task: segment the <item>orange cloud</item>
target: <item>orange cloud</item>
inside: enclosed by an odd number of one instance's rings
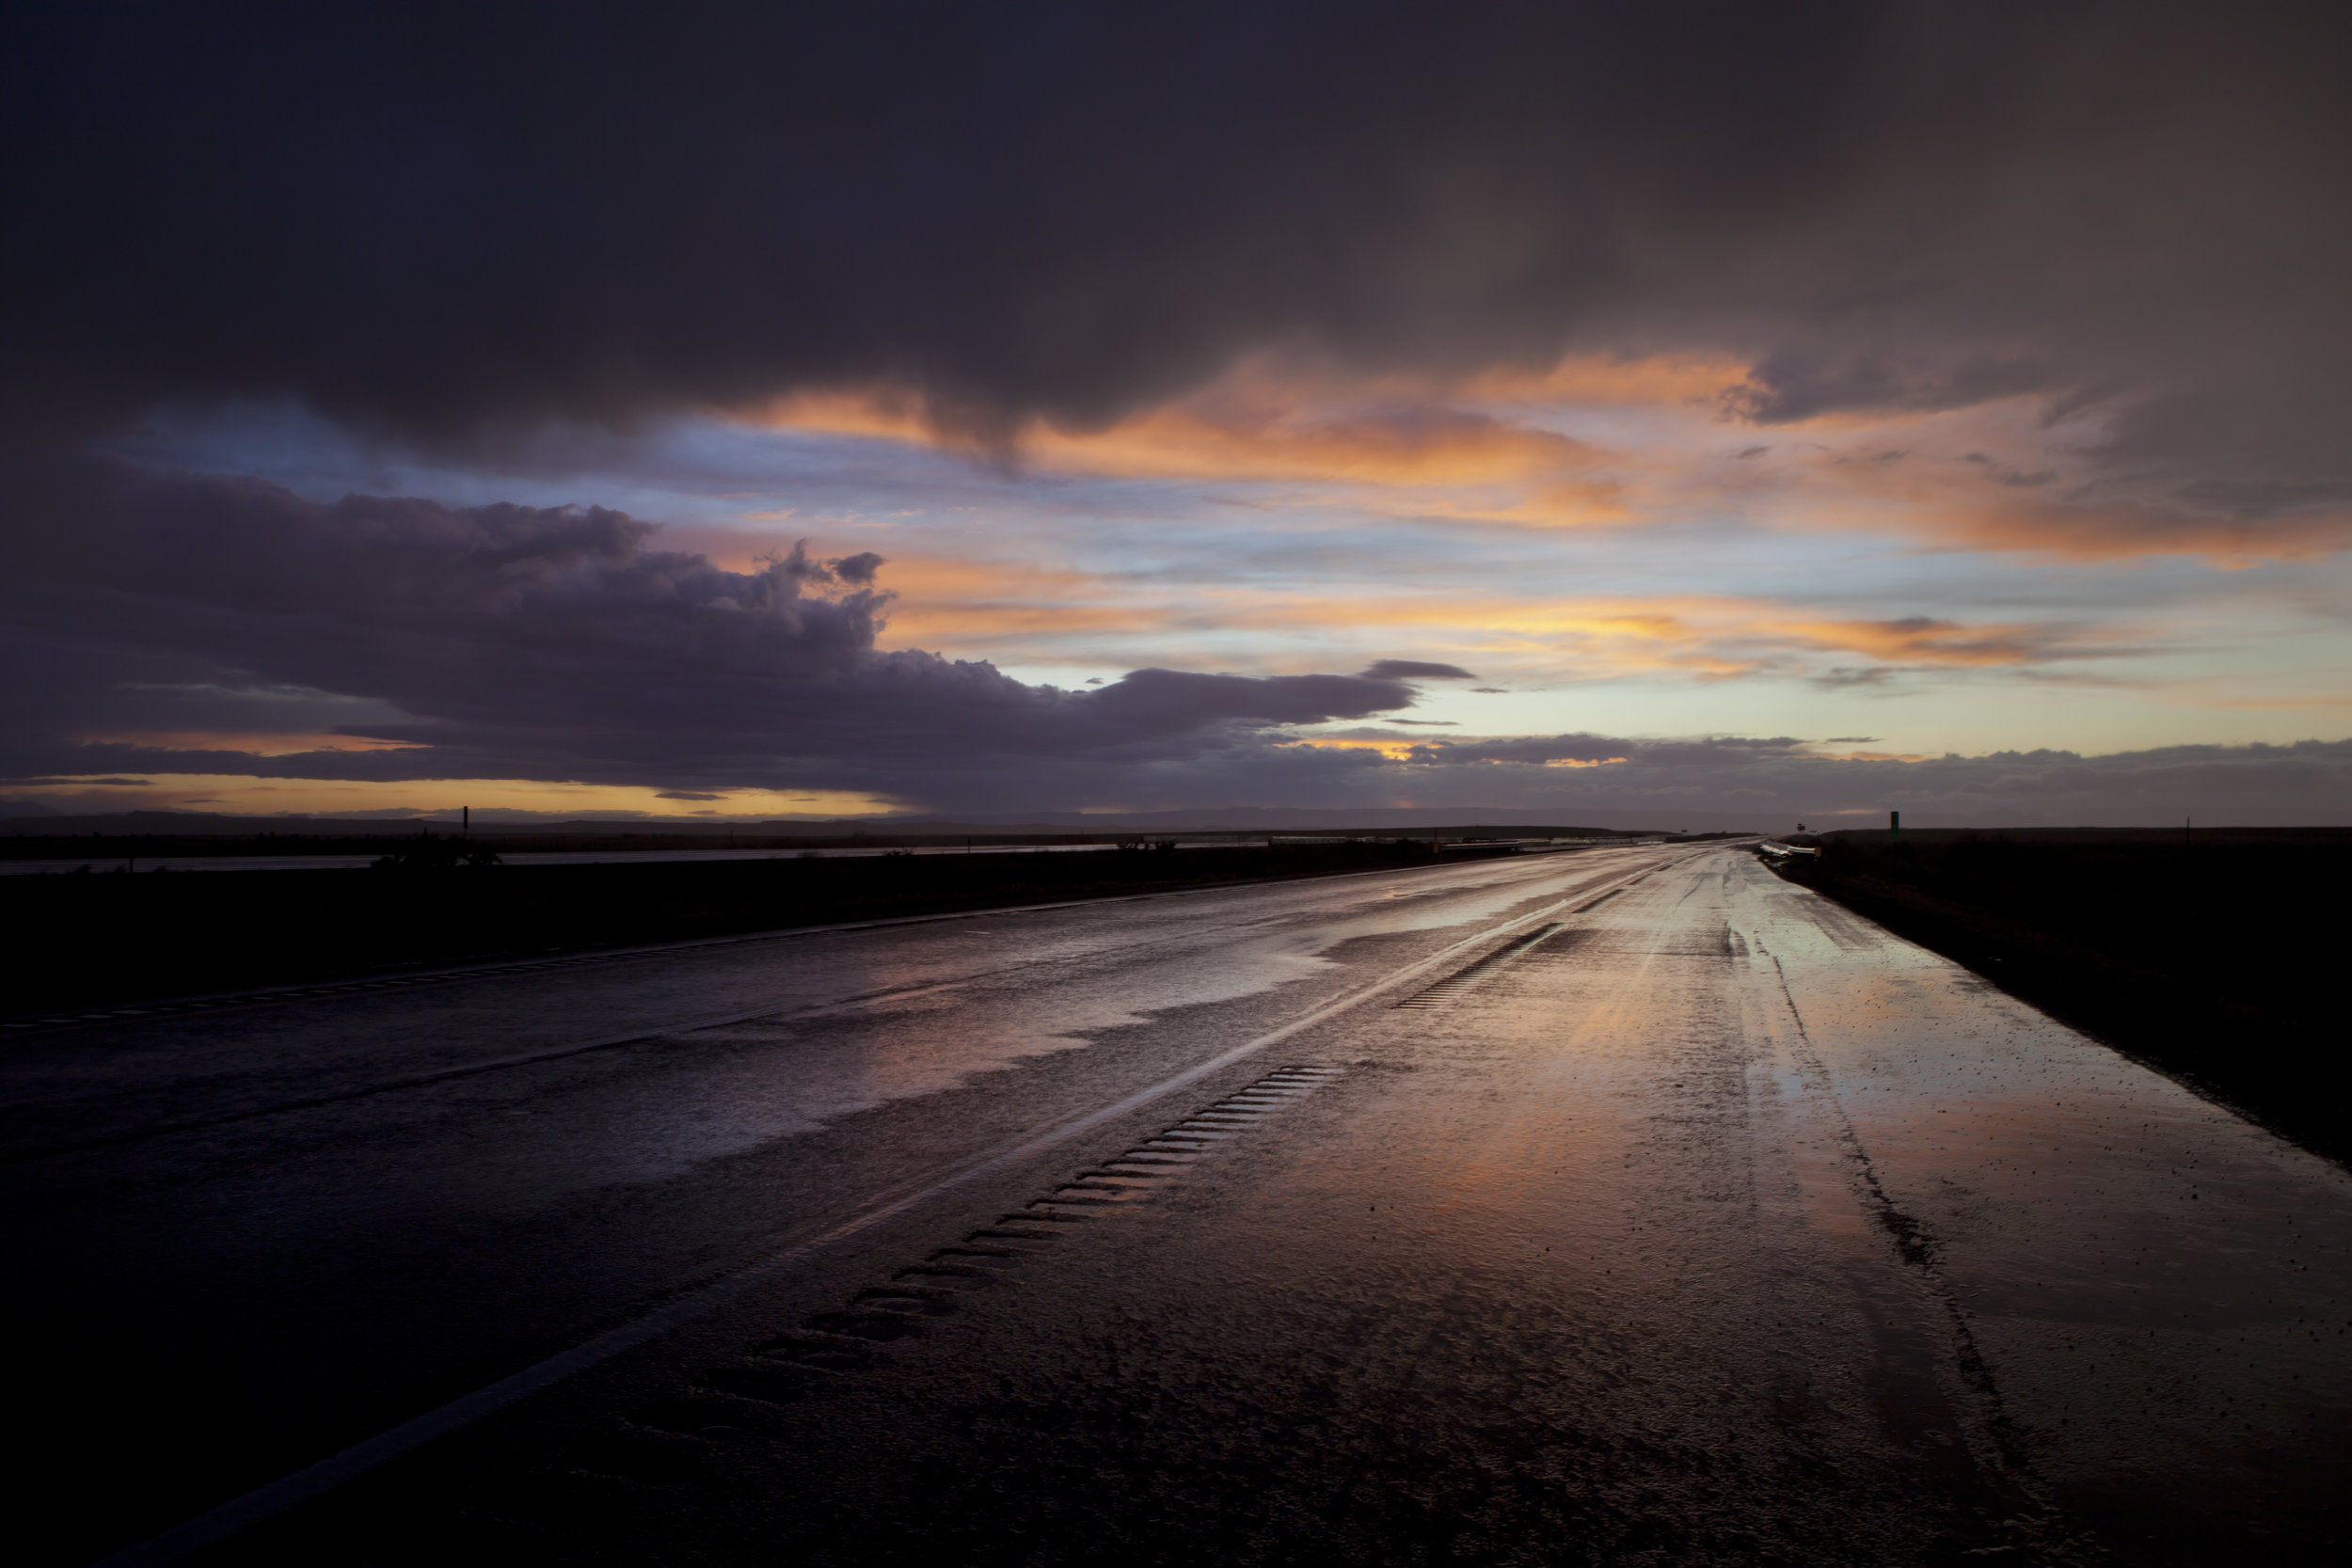
[[[2013,551],[2074,561],[2100,561],[2155,555],[2191,556],[2215,566],[2241,567],[2265,561],[2307,559],[2352,546],[2352,510],[2318,508],[2252,519],[2190,507],[2106,470],[2096,454],[2107,433],[2105,419],[2093,413],[2053,427],[2041,398],[2018,397],[1955,410],[1895,415],[1845,412],[1760,433],[1760,461],[1710,464],[1699,481],[1703,488],[1737,498],[1750,514],[1783,526],[1909,535],[1942,548]]]
[[[1326,410],[1203,401],[1154,411],[1095,436],[1043,432],[1025,445],[1025,456],[1042,467],[1114,476],[1436,486],[1549,483],[1596,467],[1599,457],[1586,444],[1557,434],[1509,424],[1487,415],[1429,404]]]
[[[1315,735],[1291,744],[1306,750],[1372,751],[1398,763],[1414,760],[1418,750],[1436,744],[1461,741],[1476,742],[1484,736],[1383,736]],[[1599,759],[1549,759],[1542,765],[1550,768],[1581,768],[1605,767],[1629,761],[1625,756]]]
[[[1533,501],[1549,514],[1602,519],[1622,516],[1617,483],[1602,471],[1605,456],[1570,436],[1512,423],[1485,413],[1427,403],[1360,404],[1340,407],[1304,405],[1265,395],[1264,388],[1223,388],[1142,414],[1100,432],[1067,432],[1041,425],[1020,437],[1017,458],[1029,469],[1115,478],[1323,484],[1408,491],[1504,486],[1514,494],[1497,499],[1504,509]],[[914,407],[888,398],[851,398],[835,394],[797,397],[769,412],[770,423],[824,433],[952,445],[926,429]]]
[[[1708,682],[1761,674],[1813,674],[1840,659],[1880,668],[1994,669],[2130,655],[2135,649],[2070,623],[1970,622],[1915,615],[1877,619],[1826,615],[1786,601],[1731,595],[1570,598],[1439,583],[1408,591],[1311,594],[1232,584],[1182,583],[935,557],[893,562],[892,642],[962,650],[1020,661],[1123,668],[1175,658],[1164,649],[1205,632],[1252,632],[1277,626],[1323,650],[1281,668],[1329,668],[1352,656],[1329,651],[1361,638],[1387,641],[1407,632],[1416,650],[1486,671],[1501,666],[1540,678],[1668,673]]]
[[[1725,392],[1750,379],[1752,368],[1746,361],[1727,356],[1666,356],[1636,358],[1571,356],[1547,370],[1491,369],[1446,388],[1432,388],[1482,404],[1505,404],[1534,407],[1579,405],[1620,408],[1641,406],[1715,409]]]
[[[1407,761],[1414,747],[1423,742],[1410,737],[1380,738],[1352,736],[1319,736],[1310,740],[1295,742],[1303,750],[1368,751],[1377,752],[1392,761]]]
[[[889,610],[888,626],[893,643],[931,648],[961,646],[1017,654],[1025,642],[1103,634],[1181,631],[1202,624],[1198,610],[1152,601],[1123,580],[1066,570],[936,557],[893,560],[886,579],[898,596]]]
[[[1432,394],[1432,388],[1398,381],[1341,382],[1333,378],[1287,375],[1251,364],[1199,392],[1091,432],[1061,429],[1040,422],[1018,434],[1006,455],[1029,470],[1112,478],[1333,487],[1327,498],[1285,496],[1290,506],[1332,502],[1376,511],[1559,526],[1624,522],[1629,517],[1615,455],[1568,435]],[[759,410],[755,421],[776,427],[975,451],[968,436],[932,424],[920,399],[887,389],[798,394]],[[1630,396],[1656,396],[1659,376],[1622,366],[1620,391]],[[1597,371],[1583,377],[1598,388]]]
[[[1422,640],[1422,644],[1474,661],[1483,654],[1564,653],[1599,657],[1616,670],[1668,669],[1716,676],[1762,673],[1793,653],[1856,655],[1884,663],[1957,668],[1992,667],[2119,654],[2122,647],[2090,642],[2077,627],[2025,623],[1967,623],[1921,616],[1879,620],[1822,618],[1773,600],[1695,595],[1618,600],[1435,594],[1422,597],[1327,598],[1286,603],[1278,613],[1303,625],[1455,627],[1456,636]]]
[[[2069,635],[2024,624],[1968,625],[1923,616],[1883,621],[1762,622],[1764,631],[1827,651],[1858,653],[1885,662],[1965,667],[2022,664],[2068,655]]]
[[[2052,425],[2045,399],[2028,396],[1939,411],[1841,411],[1769,428],[1732,423],[1721,395],[1749,374],[1735,358],[1663,357],[1642,359],[1568,358],[1547,370],[1494,370],[1454,379],[1355,377],[1262,358],[1240,363],[1205,388],[1092,431],[1032,424],[990,455],[1044,473],[1284,487],[1277,501],[1289,510],[1339,507],[1399,517],[1536,528],[1622,527],[1729,516],[1778,531],[1892,532],[1945,548],[2022,551],[2078,560],[2186,554],[2221,565],[2310,557],[2352,546],[2352,514],[2342,507],[2249,520],[2196,508],[2157,492],[2137,493],[2098,458],[2106,417],[2095,411]],[[972,437],[930,420],[920,397],[886,389],[799,394],[755,416],[774,426],[977,451]]]
[[[376,782],[150,772],[138,780],[59,777],[10,785],[10,794],[69,810],[116,811],[199,807],[222,814],[294,814],[317,815],[391,809],[456,813],[460,806],[570,815],[627,812],[659,816],[687,816],[684,803],[649,786],[592,784],[556,781],[489,778]],[[761,818],[870,815],[900,809],[895,800],[865,791],[736,789],[714,792],[713,809],[691,815]]]
[[[2251,520],[2132,502],[2100,505],[2039,504],[1970,498],[1924,508],[1927,516],[1956,544],[2087,561],[2150,555],[2184,555],[2224,569],[2241,569],[2272,561],[2313,560],[2352,546],[2352,511],[2321,511]]]

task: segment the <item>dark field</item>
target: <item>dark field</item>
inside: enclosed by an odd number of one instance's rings
[[[0,912],[10,934],[11,978],[0,1014],[12,1015],[480,959],[663,942],[753,931],[1433,863],[1439,856],[1426,843],[1403,841],[1242,847],[1135,848],[1078,854],[954,855],[623,864],[438,866],[424,869],[32,876],[0,879]],[[1492,851],[1448,849],[1447,861]]]
[[[1818,861],[1798,860],[1782,874],[1994,980],[2007,990],[2338,1162],[2352,1163],[2352,1091],[2344,887],[2352,871],[2352,830],[2201,830],[2196,832],[2081,830],[2013,833],[1906,832],[1899,842],[1883,832],[1823,835]]]

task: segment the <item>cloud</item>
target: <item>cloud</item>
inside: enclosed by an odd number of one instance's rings
[[[1269,364],[1247,364],[1190,397],[1142,410],[1105,427],[1066,431],[1041,422],[1023,429],[1011,453],[1024,467],[1123,478],[1343,483],[1380,485],[1433,486],[1568,480],[1593,467],[1599,455],[1581,441],[1456,405],[1427,386],[1355,384]],[[758,422],[790,429],[953,444],[963,432],[936,430],[903,391],[885,386],[856,393],[801,394],[760,411]]]
[[[877,572],[885,560],[877,553],[868,551],[828,561],[824,564],[834,576],[843,582],[862,587],[869,587],[874,583]]]
[[[1827,669],[1808,677],[1813,685],[1825,690],[1840,690],[1860,688],[1886,688],[1894,684],[1899,672],[1884,666],[1862,667],[1837,666]]]
[[[1506,764],[1535,766],[1629,764],[1653,768],[1705,769],[1752,766],[1759,762],[1805,755],[1805,742],[1788,736],[1767,738],[1708,737],[1682,740],[1637,740],[1584,735],[1480,740],[1438,739],[1417,744],[1410,760],[1426,766],[1452,767]]]
[[[1406,745],[1409,735],[1297,746],[1295,730],[1409,711],[1420,681],[1476,679],[1463,665],[1383,657],[1356,673],[1239,675],[1147,666],[1076,691],[1016,681],[989,663],[882,645],[893,601],[872,554],[826,561],[797,547],[737,571],[662,546],[656,527],[614,510],[481,506],[358,495],[322,504],[258,481],[158,473],[106,460],[23,461],[0,469],[0,509],[16,539],[1,592],[0,775],[79,779],[150,769],[217,797],[219,777],[367,783],[486,780],[701,795],[819,789],[946,807],[1202,799],[1195,790],[1296,792],[1316,781],[1340,796],[1370,786],[1357,768],[1402,758],[1447,774],[1476,765],[1711,764],[1729,742],[1671,755],[1655,742],[1505,739]],[[1819,673],[1824,660],[1857,656],[1882,664],[1833,667],[1825,679],[1883,679],[1870,670],[2017,671],[2130,651],[2067,627],[1823,615],[1765,600],[1490,601],[1456,592],[1419,604],[1190,605],[1190,625],[1255,620],[1311,629],[1322,618],[1400,626],[1426,618],[1506,633],[1522,663],[1533,645],[1554,669],[1594,677],[1653,670],[1705,679]]]
[[[1376,712],[1410,705],[1412,691],[1397,677],[1369,672],[1356,676],[1316,675],[1252,677],[1145,668],[1078,700],[1091,705],[1091,717],[1131,726],[1136,736],[1166,731],[1179,733],[1228,721],[1244,721],[1265,725],[1311,724],[1337,718],[1363,718]]]
[[[1794,423],[1849,410],[1932,412],[1964,407],[2049,388],[2054,379],[2050,367],[2026,360],[1970,357],[1956,363],[1921,365],[1892,362],[1867,355],[1830,356],[1815,352],[1782,350],[1756,364],[1743,384],[1726,390],[1720,399],[1724,409],[1759,425]],[[1740,456],[1764,451],[1750,447]]]
[[[572,8],[558,38],[525,12],[406,8],[53,7],[12,24],[0,83],[12,243],[0,252],[0,447],[85,453],[144,417],[185,432],[261,407],[304,424],[278,472],[314,499],[244,482],[36,463],[0,479],[6,767],[34,778],[494,779],[617,791],[836,790],[946,803],[1344,798],[1456,787],[1714,789],[1702,779],[1857,779],[1802,749],[1669,760],[1656,739],[1466,738],[1416,759],[1414,734],[1297,744],[1298,727],[1391,720],[1437,673],[1389,650],[1445,655],[1560,704],[1558,727],[1629,723],[1570,706],[1581,681],[1789,682],[1777,700],[2085,676],[2167,626],[2171,565],[2141,573],[2142,626],[2093,626],[2132,595],[2056,564],[2171,553],[2235,566],[2351,545],[2352,112],[2338,80],[2352,23],[2341,8],[2105,0],[2034,8],[1909,2],[1410,9],[1211,0],[1192,8]],[[680,416],[661,485],[605,484],[614,509],[446,505],[327,488],[567,500],[596,454]],[[643,521],[649,508],[724,529],[792,517],[821,547],[712,562]],[[1931,571],[1799,532],[2035,558]],[[1217,549],[1197,519],[1220,504],[1280,521],[1245,549]],[[871,529],[919,483],[941,515],[929,534]],[[1136,673],[1073,692],[1012,679],[1005,667]],[[2328,654],[2265,701],[2333,702]],[[922,560],[953,529],[1018,566]],[[2233,624],[2175,652],[2250,662]],[[1238,675],[1177,668],[1209,633]]]
[[[1872,679],[1886,679],[1901,670],[1993,672],[2140,656],[2144,649],[2069,622],[1969,622],[1918,615],[1879,619],[1826,614],[1802,604],[1729,595],[1673,594],[1626,598],[1509,597],[1490,590],[1458,589],[1419,596],[1393,595],[1378,600],[1333,598],[1287,606],[1282,613],[1292,624],[1352,624],[1448,627],[1451,641],[1486,643],[1523,663],[1535,649],[1549,673],[1587,678],[1662,671],[1704,680],[1814,673],[1822,659],[1857,655],[1874,661]]]
[[[0,470],[0,511],[17,526],[5,600],[6,773],[80,776],[137,767],[176,773],[346,780],[534,779],[654,786],[691,798],[735,788],[876,788],[931,796],[994,765],[1030,786],[1056,768],[1148,768],[1241,744],[1265,728],[1363,718],[1412,705],[1413,689],[1392,673],[1247,676],[1146,668],[1085,692],[1025,685],[983,663],[876,645],[890,605],[870,556],[822,563],[799,547],[738,573],[659,546],[653,526],[609,509],[458,508],[423,500],[353,496],[324,505],[260,482],[152,473],[104,460],[20,463]]]
[[[0,420],[17,441],[71,437],[165,401],[292,396],[364,428],[451,440],[556,420],[612,423],[827,390],[893,388],[928,426],[998,450],[1025,431],[1084,434],[1180,400],[1253,353],[1292,352],[1358,377],[1537,378],[1562,356],[1734,359],[1748,369],[1725,412],[1779,430],[1854,411],[1936,411],[2010,396],[2112,415],[2090,464],[2153,495],[2190,498],[2248,522],[2344,504],[2352,274],[2352,116],[2340,79],[2350,21],[2341,6],[2120,0],[2030,8],[1867,3],[1509,8],[1458,14],[1295,3],[983,11],[961,6],[575,8],[556,40],[536,12],[405,8],[53,8],[13,27],[0,98],[14,241],[0,257]],[[1543,433],[1425,420],[1215,430],[1215,459],[1287,465],[1577,462]],[[1192,462],[1174,424],[1136,435],[1135,463]]]
[[[1772,515],[1806,516],[1815,527],[1913,535],[1946,547],[2026,552],[2062,559],[2095,560],[2154,554],[2186,555],[2229,566],[2279,558],[2307,558],[2352,546],[2352,491],[2331,481],[2233,483],[2191,475],[2164,465],[2115,460],[2128,410],[2090,407],[2056,420],[2045,401],[2014,397],[1953,410],[1892,417],[1881,411],[1824,418],[1812,432],[1818,438],[1775,456],[1741,483],[1709,475],[1725,491]]]
[[[428,801],[575,812],[687,800],[772,811],[801,795],[942,810],[1157,809],[1218,803],[1525,808],[1568,822],[1670,814],[1677,827],[1859,819],[1899,808],[1913,821],[2342,821],[2352,816],[2352,741],[2178,748],[2099,757],[2057,751],[1919,758],[1825,755],[1793,736],[1422,736],[1402,720],[1427,664],[1386,659],[1357,674],[1238,675],[1147,667],[1084,691],[1022,683],[985,663],[881,646],[889,594],[797,548],[739,572],[661,546],[652,526],[615,511],[483,507],[358,496],[322,504],[260,482],[169,475],[84,458],[0,467],[0,513],[21,524],[0,591],[0,781],[25,799],[102,805],[111,791],[174,791],[261,809],[387,809],[403,788]],[[2013,628],[1959,626],[1934,618],[1756,617],[1755,606],[1702,601],[1636,622],[1679,639],[1691,614],[1740,612],[1777,636],[1957,665],[2031,657],[2044,645]],[[271,756],[284,736],[334,737],[335,745]]]
[[[1346,378],[1274,355],[1257,355],[1187,396],[1079,431],[1032,422],[993,436],[983,455],[1010,475],[1213,484],[1290,511],[1451,525],[1585,531],[1683,526],[1729,515],[1787,532],[1867,531],[1915,536],[1939,546],[2088,559],[2180,553],[2236,565],[2268,557],[2305,557],[2352,546],[2352,480],[2208,479],[2110,460],[2130,400],[2058,403],[1988,379],[1972,384],[1983,396],[1813,401],[1772,413],[1800,440],[1731,447],[1725,418],[1760,418],[1748,368],[1721,360],[1566,358],[1543,374]],[[765,408],[755,422],[793,431],[972,452],[969,435],[929,425],[902,389],[796,395]],[[1573,439],[1554,427],[1566,423],[1591,432]]]
[[[1423,661],[1384,661],[1368,669],[1408,680],[1471,680],[1497,661],[1529,680],[1606,678],[1644,673],[1706,680],[1808,676],[1861,657],[1910,671],[1989,673],[2142,656],[2146,638],[2082,620],[1992,621],[1914,614],[1869,617],[1772,597],[1678,593],[1606,597],[1521,584],[1522,574],[1475,561],[1418,563],[1385,582],[1369,571],[1352,583],[1320,560],[1309,560],[1311,583],[1210,568],[1187,578],[1173,572],[1086,572],[1007,562],[915,555],[893,564],[892,635],[925,645],[1065,669],[1153,660],[1206,633],[1314,632],[1318,648],[1340,637],[1368,653],[1408,637],[1421,648],[1461,652],[1470,662],[1425,666],[1454,674],[1406,673]],[[1509,689],[1479,685],[1478,694],[1504,694]]]
[[[1359,752],[1385,801],[1543,810],[1558,821],[1622,821],[1646,814],[1653,823],[1772,829],[1792,823],[1878,825],[1892,809],[1915,825],[2175,824],[2185,815],[2215,824],[2352,824],[2352,739],[2276,746],[2183,746],[2096,756],[2058,750],[1918,758],[1824,756],[1790,737],[1707,736],[1669,739],[1583,735],[1423,741]]]

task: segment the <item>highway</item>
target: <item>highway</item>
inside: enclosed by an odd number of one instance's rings
[[[1808,1563],[2340,1561],[2352,1435],[2352,1180],[1765,869],[1740,848],[1669,846],[1591,851],[704,943],[402,987],[40,1030],[9,1039],[0,1125],[21,1429],[41,1434],[14,1468],[45,1561],[415,1562],[472,1552],[514,1562],[1450,1562]]]

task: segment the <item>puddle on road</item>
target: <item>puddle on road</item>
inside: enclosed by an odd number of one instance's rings
[[[1352,941],[1490,923],[1589,867],[1548,866],[1469,882],[1359,889],[1357,909],[1343,919],[1314,919],[1312,911],[1177,929],[1141,963],[1130,947],[1049,965],[1015,963],[1012,951],[1036,940],[1021,930],[960,931],[868,956],[848,990],[872,997],[819,1006],[793,1020],[730,1024],[667,1039],[636,1052],[626,1102],[598,1112],[601,1087],[575,1089],[580,1108],[548,1115],[544,1157],[580,1187],[669,1179],[703,1164],[809,1132],[887,1103],[934,1095],[1037,1058],[1085,1050],[1116,1032],[1152,1026],[1173,1014],[1343,976],[1348,964],[1329,955]],[[940,980],[936,946],[946,942],[1006,945],[995,971],[963,980]],[[675,1067],[647,1070],[646,1051],[678,1052]],[[602,1120],[601,1135],[580,1141],[578,1129],[588,1118]]]

